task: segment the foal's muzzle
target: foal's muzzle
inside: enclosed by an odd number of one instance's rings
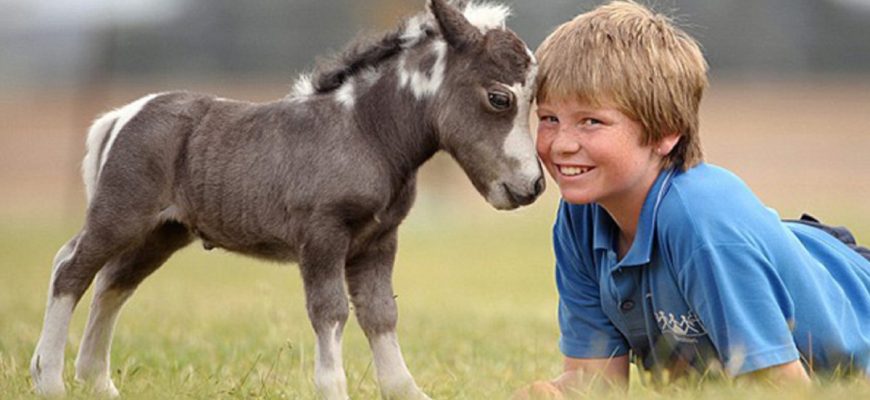
[[[524,206],[533,203],[537,198],[545,189],[545,181],[542,175],[524,188],[518,189],[506,184],[502,184],[503,187],[511,203],[516,206]]]

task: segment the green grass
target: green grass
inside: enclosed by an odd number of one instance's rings
[[[394,286],[400,309],[399,334],[406,360],[419,385],[435,399],[508,399],[514,390],[534,380],[557,376],[562,364],[557,348],[556,300],[549,240],[554,201],[550,196],[527,210],[506,214],[487,210],[481,199],[473,199],[467,210],[457,212],[432,198],[423,198],[402,229]],[[124,398],[162,399],[177,398],[314,398],[313,373],[313,336],[305,313],[301,283],[295,265],[279,266],[218,251],[207,252],[193,245],[175,256],[140,288],[122,313],[115,337],[112,356],[113,377]],[[24,217],[4,220],[0,226],[0,399],[32,398],[28,363],[40,330],[50,264],[55,251],[77,230],[77,222],[64,223],[52,218]],[[721,383],[679,385],[658,391],[642,385],[635,379],[628,397],[650,399],[758,399],[784,396],[782,389]],[[357,323],[351,317],[344,335],[344,357],[351,397],[363,399],[379,397],[369,350]],[[847,380],[827,381],[808,391],[785,391],[789,398],[870,398],[870,387],[861,381]],[[73,320],[66,355],[65,378],[73,398],[90,398],[87,391],[73,382],[73,362],[85,320],[89,296],[82,301]]]

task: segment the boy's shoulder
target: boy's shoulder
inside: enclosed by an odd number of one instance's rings
[[[731,171],[722,167],[712,164],[702,163],[685,171],[677,171],[670,181],[669,189],[676,189],[682,196],[688,200],[703,200],[720,197],[721,194],[737,190],[740,193],[750,190],[744,181]]]
[[[681,206],[693,215],[719,214],[734,209],[741,209],[747,206],[763,206],[745,182],[732,172],[726,169],[712,164],[702,163],[686,171],[676,171],[664,189],[661,207],[674,206]]]
[[[705,237],[709,239],[729,237],[728,233],[758,231],[767,226],[772,228],[780,224],[778,215],[762,203],[742,179],[727,169],[710,164],[702,163],[686,171],[675,173],[666,187],[657,211],[657,226],[661,232],[679,233],[682,239]]]

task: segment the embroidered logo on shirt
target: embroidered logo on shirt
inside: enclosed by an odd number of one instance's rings
[[[677,341],[691,343],[698,343],[698,338],[707,334],[703,325],[694,312],[689,312],[689,314],[676,316],[672,313],[666,313],[663,311],[658,311],[655,315],[657,323],[662,332],[671,334]]]

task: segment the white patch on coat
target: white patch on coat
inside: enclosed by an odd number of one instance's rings
[[[337,102],[343,106],[346,110],[350,110],[354,107],[355,101],[355,91],[354,84],[352,80],[348,80],[336,91],[335,96]]]
[[[376,337],[371,340],[371,347],[380,388],[385,398],[408,398],[423,399],[428,398],[416,385],[403,359],[397,337],[395,332],[388,332]]]
[[[402,55],[397,64],[397,71],[399,82],[399,88],[403,88],[407,86],[410,81],[410,72],[406,68],[406,56]]]
[[[87,203],[91,201],[96,188],[96,184],[98,173],[100,167],[98,164],[100,147],[111,130],[112,124],[117,118],[116,112],[112,111],[103,115],[93,122],[89,130],[86,141],[86,154],[82,163],[82,171],[85,188]]]
[[[409,71],[405,57],[400,58],[398,65],[399,81],[400,87],[410,87],[416,99],[421,99],[427,96],[431,96],[435,94],[443,83],[446,68],[447,48],[447,43],[441,40],[432,41],[431,50],[436,55],[436,60],[431,71],[423,71],[417,70]]]
[[[105,164],[111,149],[120,132],[129,121],[134,117],[152,100],[162,93],[158,93],[143,97],[119,109],[114,110],[102,116],[93,124],[89,130],[87,141],[87,152],[83,162],[83,176],[86,189],[86,194],[88,202],[92,200],[99,177],[100,172]],[[107,143],[100,154],[100,147],[108,134],[109,135]],[[108,127],[112,127],[110,133]],[[96,164],[99,159],[99,165]]]
[[[342,357],[341,340],[338,334],[339,323],[336,323],[325,335],[318,337],[315,349],[315,385],[319,391],[322,398],[329,400],[344,400],[348,399],[346,378],[342,363]]]
[[[295,81],[291,91],[290,98],[302,98],[310,96],[315,93],[315,89],[312,81],[311,75],[307,74],[302,75]]]
[[[405,27],[400,36],[400,38],[403,47],[408,48],[415,46],[418,43],[426,36],[425,30],[426,22],[424,15],[417,15],[407,20]]]
[[[101,158],[101,162],[99,169],[101,170],[107,159],[110,151],[120,132],[130,120],[136,116],[148,103],[161,94],[151,94],[140,99],[116,111],[117,115],[117,119],[109,138],[107,144],[103,150]]]
[[[490,30],[497,29],[505,29],[506,23],[506,19],[510,16],[511,12],[510,8],[504,5],[489,3],[483,3],[477,4],[473,3],[469,3],[463,12],[463,14],[470,23],[479,29],[481,33],[485,33]]]
[[[63,395],[65,391],[62,375],[64,358],[64,351],[67,339],[69,324],[76,302],[72,295],[56,297],[50,296],[46,309],[43,328],[33,357],[31,361],[31,373],[37,394],[55,396]]]

